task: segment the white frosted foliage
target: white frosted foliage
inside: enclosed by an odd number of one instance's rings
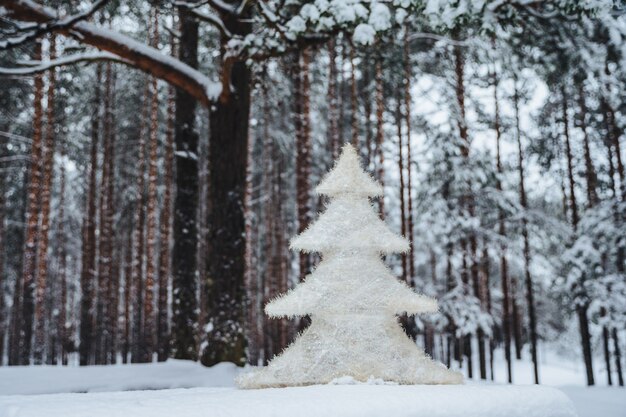
[[[319,265],[303,282],[287,293],[271,301],[264,310],[271,317],[310,315],[312,324],[298,336],[295,341],[266,367],[258,368],[239,377],[236,383],[243,388],[258,388],[324,384],[345,376],[364,382],[374,378],[405,384],[462,384],[462,375],[429,358],[405,333],[398,322],[397,314],[406,313],[410,315],[437,312],[437,300],[416,293],[407,285],[396,278],[382,260],[381,254],[407,251],[410,243],[404,238],[393,233],[379,217],[367,197],[382,196],[382,187],[361,169],[356,151],[349,145],[345,145],[337,163],[316,188],[316,192],[332,197],[326,210],[309,228],[291,241],[292,249],[322,253],[322,259]]]

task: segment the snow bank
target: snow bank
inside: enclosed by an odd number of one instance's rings
[[[554,388],[531,386],[403,386],[378,385],[319,385],[307,387],[254,390],[239,390],[232,388],[208,388],[178,389],[163,391],[139,391],[110,393],[60,394],[37,396],[10,396],[0,397],[0,416],[23,417],[105,417],[117,416],[132,417],[169,417],[173,416],[198,417],[283,417],[318,417],[322,416],[345,417],[441,417],[445,416],[482,417],[575,417],[576,413],[570,400],[561,392]]]
[[[198,363],[184,360],[169,360],[163,363],[77,367],[47,366],[28,366],[0,367],[0,395],[24,394],[28,395],[37,394],[72,393],[150,390],[158,390],[174,388],[233,386],[235,377],[241,369],[232,363],[221,363],[209,368],[204,367]],[[6,415],[0,412],[0,417]]]

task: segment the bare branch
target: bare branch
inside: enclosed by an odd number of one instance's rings
[[[218,29],[222,35],[228,38],[232,38],[233,37],[232,33],[228,30],[222,20],[217,16],[213,14],[205,13],[196,9],[197,8],[191,8],[193,9],[188,9],[190,14],[199,20],[209,23]]]

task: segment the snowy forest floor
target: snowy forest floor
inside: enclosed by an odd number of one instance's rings
[[[153,416],[175,410],[177,415],[216,415],[205,408],[210,407],[220,415],[244,416],[287,400],[282,407],[297,407],[299,396],[319,395],[330,408],[316,411],[336,413],[340,409],[342,415],[376,415],[384,410],[395,416],[421,415],[424,410],[432,415],[449,415],[430,408],[439,401],[447,405],[451,398],[454,409],[469,406],[468,402],[493,394],[485,391],[487,386],[499,389],[505,377],[504,361],[496,357],[495,383],[468,380],[470,395],[456,387],[398,387],[382,386],[289,388],[287,397],[279,395],[280,390],[242,391],[234,389],[234,378],[241,369],[230,363],[222,363],[208,369],[194,362],[171,360],[165,363],[79,367],[41,366],[0,368],[0,417],[39,416],[43,411],[47,417],[64,416]],[[580,417],[626,417],[626,392],[623,388],[607,387],[605,375],[600,372],[596,375],[599,386],[591,388],[585,387],[582,367],[573,360],[543,353],[544,362],[540,369],[543,383],[560,389],[571,399]],[[549,398],[537,400],[538,395],[528,387],[520,387],[503,392],[501,398],[489,397],[490,409],[495,412],[505,405],[507,396],[522,397],[527,396],[529,407],[560,407]],[[532,367],[528,361],[515,361],[514,380],[517,384],[526,385],[532,382]],[[374,403],[366,400],[379,394],[387,399]],[[351,410],[342,398],[353,399],[357,407]],[[429,403],[429,410],[424,409],[424,402],[417,404],[421,394]],[[309,415],[303,410],[293,410],[292,416]],[[416,402],[409,406],[403,403],[407,397]],[[528,414],[528,409],[518,411],[531,415],[543,416],[548,414]],[[247,410],[243,404],[247,404],[254,410]],[[567,416],[566,410],[560,415]]]

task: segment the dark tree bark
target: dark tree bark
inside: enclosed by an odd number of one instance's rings
[[[80,365],[88,365],[93,363],[94,339],[94,326],[95,322],[94,315],[94,296],[96,280],[95,249],[96,239],[95,235],[96,225],[96,196],[97,180],[96,175],[98,168],[98,146],[100,131],[100,104],[101,65],[99,64],[96,70],[95,90],[91,120],[91,133],[90,162],[87,189],[86,214],[83,220],[82,267],[80,281],[82,295],[80,305],[80,342],[79,347]]]
[[[196,360],[197,354],[195,324],[197,320],[196,283],[197,264],[196,260],[197,230],[196,218],[198,203],[198,163],[197,159],[198,139],[195,120],[197,103],[195,98],[188,93],[179,89],[176,93],[175,134],[176,151],[175,155],[176,183],[176,194],[174,204],[173,238],[174,244],[172,252],[172,282],[173,300],[171,346],[173,358]],[[196,69],[198,63],[198,23],[182,7],[179,11],[180,30],[179,49],[179,60]]]
[[[28,365],[30,361],[33,330],[33,325],[35,302],[34,298],[37,260],[37,240],[39,227],[40,203],[39,197],[42,184],[42,177],[43,137],[42,133],[43,111],[42,105],[43,93],[43,78],[42,74],[36,74],[34,83],[35,93],[34,97],[33,138],[31,152],[31,158],[30,177],[27,194],[26,226],[21,283],[22,290],[21,305],[16,306],[21,314],[17,315],[19,328],[19,339],[17,356],[19,365]],[[35,44],[34,60],[41,60],[42,56],[40,39]]]
[[[208,348],[202,352],[202,363],[209,366],[222,361],[228,361],[240,364],[245,363],[244,311],[245,249],[245,212],[246,166],[248,159],[248,128],[250,105],[250,71],[245,62],[239,61],[229,63],[225,59],[223,71],[230,71],[230,79],[233,91],[214,105],[210,113],[209,174],[210,180],[208,259],[209,276],[212,281],[208,298],[212,329],[208,334]],[[229,15],[223,15],[222,19],[230,32],[246,36],[251,30],[251,23]],[[242,18],[249,17],[249,9],[243,11]],[[222,38],[222,53],[228,39]]]

